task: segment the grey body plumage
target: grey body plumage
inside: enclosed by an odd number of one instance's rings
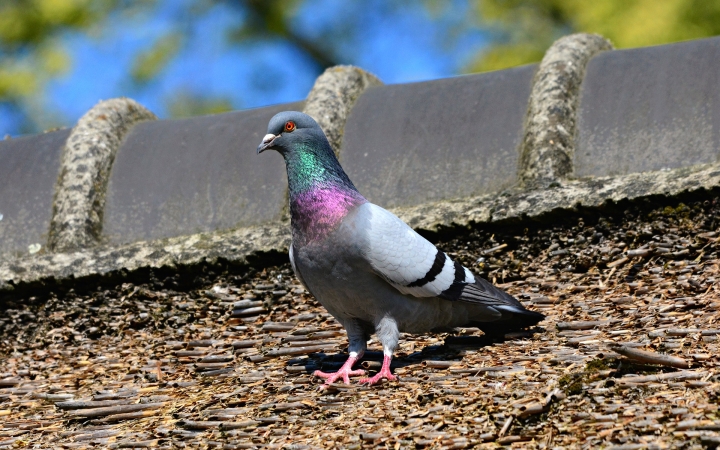
[[[359,373],[352,370],[352,364],[363,355],[369,335],[375,333],[382,344],[385,357],[382,371],[374,377],[363,381],[373,384],[384,378],[394,379],[389,370],[390,359],[397,346],[400,332],[419,333],[461,326],[501,326],[505,331],[530,326],[542,320],[543,315],[527,310],[514,298],[455,262],[390,212],[365,200],[348,179],[326,141],[318,143],[322,151],[312,150],[320,155],[305,158],[333,173],[340,171],[343,180],[295,183],[298,187],[291,186],[291,206],[293,226],[293,243],[290,256],[293,269],[300,280],[317,299],[348,331],[350,359],[337,374],[317,373],[332,382],[341,376],[348,383],[348,375]],[[299,177],[297,164],[304,164],[295,152],[302,152],[307,141],[317,140],[322,133],[316,123],[301,113],[285,112],[271,120],[267,135],[258,149],[275,148],[285,157],[289,179]],[[295,123],[301,123],[311,129],[311,138],[307,139]],[[277,148],[266,144],[282,138],[285,143]],[[322,222],[321,232],[308,229],[316,222]],[[306,214],[313,214],[313,221],[307,221]]]

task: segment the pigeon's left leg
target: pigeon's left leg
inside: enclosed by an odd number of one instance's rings
[[[349,320],[344,323],[349,339],[349,358],[337,372],[333,373],[328,373],[317,370],[312,375],[327,379],[321,389],[326,388],[339,379],[342,378],[345,384],[350,384],[349,376],[356,376],[365,375],[365,371],[361,370],[352,370],[352,366],[362,357],[366,349],[367,343],[367,336],[360,324],[353,320]]]
[[[388,316],[384,316],[376,326],[376,333],[383,346],[383,352],[384,354],[383,363],[379,372],[373,377],[362,379],[358,382],[373,385],[380,383],[384,379],[391,381],[396,381],[397,377],[392,374],[390,368],[393,353],[397,347],[399,340],[399,331],[395,320]]]

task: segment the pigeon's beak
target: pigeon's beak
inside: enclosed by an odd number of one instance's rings
[[[261,153],[269,148],[271,148],[274,142],[279,136],[279,135],[268,134],[263,137],[261,144],[257,147],[257,154]]]

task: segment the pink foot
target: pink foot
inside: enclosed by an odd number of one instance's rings
[[[327,380],[321,389],[325,389],[340,378],[342,378],[345,384],[350,384],[349,376],[358,376],[366,374],[364,370],[352,370],[352,367],[358,359],[357,357],[349,357],[348,359],[338,371],[334,373],[326,373],[318,370],[313,373],[313,375]]]
[[[390,365],[392,357],[385,355],[381,369],[376,375],[370,378],[364,378],[358,381],[359,383],[371,385],[379,384],[383,378],[389,381],[396,381],[397,377],[393,375],[390,370]]]

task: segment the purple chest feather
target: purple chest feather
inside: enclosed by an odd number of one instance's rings
[[[315,187],[291,197],[291,215],[294,241],[300,246],[315,241],[323,239],[338,226],[348,212],[367,201],[363,196],[356,191],[330,186],[332,187]]]

